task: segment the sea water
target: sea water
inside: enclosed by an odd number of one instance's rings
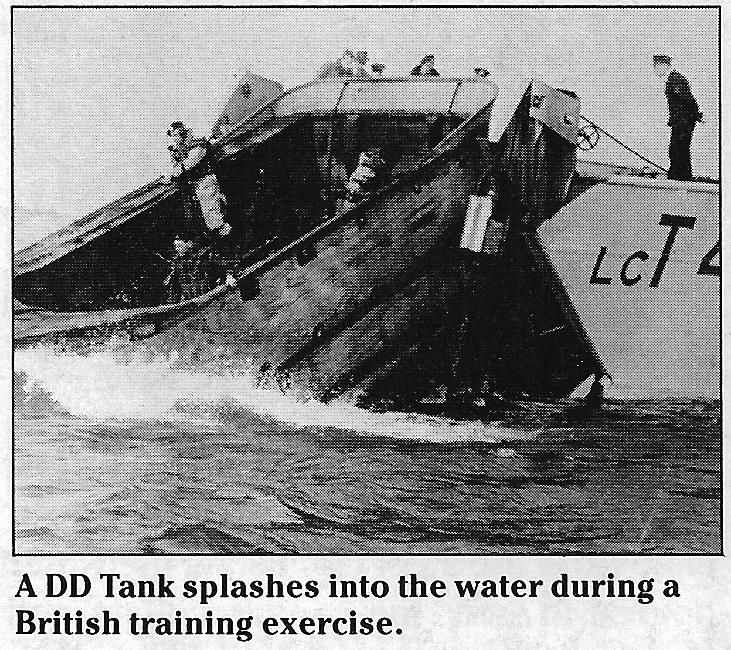
[[[196,553],[255,554],[455,553],[495,554],[720,553],[720,411],[718,403],[613,401],[597,411],[566,402],[517,407],[512,410],[440,417],[409,413],[377,413],[338,401],[325,405],[299,394],[259,386],[249,373],[195,372],[143,354],[121,361],[111,353],[84,356],[38,348],[15,351],[14,482],[15,551],[19,553]]]

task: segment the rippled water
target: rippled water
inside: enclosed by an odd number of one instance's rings
[[[718,404],[614,402],[597,413],[569,403],[528,406],[507,413],[480,413],[482,420],[464,420],[418,414],[372,413],[347,404],[324,405],[256,387],[245,376],[195,374],[147,359],[118,365],[111,357],[89,358],[33,350],[16,353],[15,438],[15,546],[18,553],[658,553],[720,553],[720,414]]]

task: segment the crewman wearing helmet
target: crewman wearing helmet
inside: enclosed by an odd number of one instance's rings
[[[180,121],[174,121],[167,132],[174,142],[169,147],[173,169],[170,180],[176,180],[185,187],[191,186],[200,205],[205,225],[209,232],[225,238],[230,232],[232,228],[225,218],[226,200],[221,190],[216,176],[213,171],[210,160],[210,143],[204,138],[193,138],[190,130]]]

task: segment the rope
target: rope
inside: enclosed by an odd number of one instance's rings
[[[599,131],[636,156],[646,162],[660,170],[668,174],[668,170],[651,160],[641,154],[624,143],[616,137],[585,116],[580,114],[581,118]]]

